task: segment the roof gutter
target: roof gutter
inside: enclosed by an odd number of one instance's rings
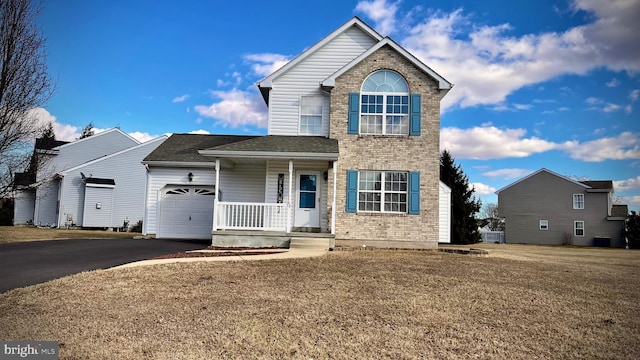
[[[204,156],[208,156],[226,158],[243,158],[266,159],[296,159],[303,160],[301,159],[312,160],[338,160],[340,154],[336,153],[324,153],[302,152],[276,152],[254,151],[234,151],[212,150],[198,150],[199,153]]]

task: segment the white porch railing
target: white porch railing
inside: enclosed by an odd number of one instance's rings
[[[287,204],[277,203],[258,203],[236,202],[218,202],[218,207],[214,210],[216,221],[215,228],[222,230],[253,230],[276,231],[287,231],[289,218]]]

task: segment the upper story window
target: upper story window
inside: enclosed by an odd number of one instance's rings
[[[401,75],[391,70],[379,70],[368,76],[363,83],[360,92],[349,92],[348,107],[348,134],[365,135],[404,135],[417,136],[421,135],[422,115],[422,94],[418,93],[409,94],[408,84]]]
[[[363,83],[360,96],[360,126],[359,130],[360,134],[406,135],[409,133],[409,92],[407,82],[397,73],[390,70],[380,70],[370,75]]]
[[[573,194],[573,209],[584,209],[584,194]]]
[[[323,108],[324,98],[321,96],[300,96],[300,108],[299,135],[323,135]]]

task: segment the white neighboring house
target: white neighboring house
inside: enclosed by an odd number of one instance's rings
[[[31,222],[36,225],[59,227],[72,226],[95,227],[122,227],[126,219],[132,225],[144,217],[144,195],[146,188],[146,168],[140,161],[165,140],[166,136],[161,137],[142,143],[118,129],[114,128],[83,139],[46,149],[36,149],[37,155],[47,157],[38,170],[33,184],[23,184],[17,188],[15,196],[14,226]]]

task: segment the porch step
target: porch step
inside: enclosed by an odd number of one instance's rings
[[[290,249],[319,249],[328,250],[331,246],[333,238],[331,237],[312,237],[292,236],[290,243]]]

